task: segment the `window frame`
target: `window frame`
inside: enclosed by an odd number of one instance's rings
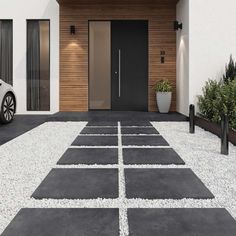
[[[37,18],[35,19],[26,19],[26,110],[29,112],[50,112],[51,110],[51,19],[47,18],[41,19]],[[48,21],[49,23],[49,83],[50,87],[49,92],[49,110],[38,110],[40,111],[34,110],[29,110],[28,108],[28,104],[27,97],[28,99],[27,88],[27,77],[28,65],[27,60],[28,60],[27,56],[28,50],[28,22],[30,22],[31,21]]]

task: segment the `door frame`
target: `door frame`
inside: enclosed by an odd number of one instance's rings
[[[88,56],[87,60],[88,64],[88,104],[88,111],[112,111],[112,69],[111,72],[111,87],[110,91],[111,101],[111,108],[109,109],[90,109],[90,67],[90,62],[89,64],[90,58],[90,46],[89,42],[90,36],[90,22],[109,22],[111,23],[113,21],[146,21],[147,23],[147,28],[148,32],[147,37],[147,77],[147,83],[146,87],[147,91],[147,112],[149,109],[149,81],[150,77],[149,72],[149,32],[149,20],[147,19],[122,19],[116,18],[118,19],[97,19],[91,20],[93,19],[88,20],[88,25],[87,23],[88,29],[87,27],[88,33]],[[110,45],[112,50],[112,37],[110,38],[111,42]],[[111,62],[111,66],[112,64],[112,53],[110,58]]]

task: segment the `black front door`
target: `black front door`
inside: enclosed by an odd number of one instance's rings
[[[148,111],[148,21],[129,21],[123,20],[121,21],[112,21],[111,25],[112,47],[111,53],[112,65],[112,110],[125,111]]]

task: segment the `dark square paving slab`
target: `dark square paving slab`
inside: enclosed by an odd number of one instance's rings
[[[152,128],[152,124],[148,121],[140,121],[142,120],[138,121],[134,121],[130,120],[130,121],[128,120],[126,121],[121,121],[121,126],[132,126],[130,127],[135,126],[151,126]]]
[[[173,149],[169,148],[127,148],[123,149],[123,154],[124,164],[153,164],[168,165],[173,164],[177,165],[181,165],[185,164],[183,160],[180,157]]]
[[[53,169],[43,181],[33,194],[32,197],[38,199],[50,198],[55,199],[86,199],[109,198],[118,198],[118,169]]]
[[[128,209],[128,218],[129,224],[130,236],[197,236],[236,236],[236,222],[228,212],[224,209]]]
[[[107,121],[141,121],[187,121],[187,117],[183,115],[176,112],[170,112],[167,114],[162,114],[157,112],[131,111],[91,111],[87,112],[59,112],[51,116],[46,120],[51,121],[92,121],[90,122],[102,121],[106,120]]]
[[[161,136],[122,136],[122,145],[127,146],[169,146],[168,142]]]
[[[62,165],[91,164],[104,164],[102,165],[109,164],[118,164],[118,149],[112,148],[73,148],[67,150],[57,164]]]
[[[109,128],[103,127],[105,128],[93,128],[86,127],[82,130],[81,134],[114,134],[118,135],[118,128],[113,127]]]
[[[75,146],[118,146],[118,137],[116,136],[78,136],[75,141],[74,141],[72,145]]]
[[[118,209],[21,209],[13,220],[3,233],[2,236],[90,236],[94,235],[99,236],[119,236],[119,213]]]
[[[156,129],[152,127],[148,128],[144,128],[140,127],[141,128],[135,127],[136,128],[132,127],[126,128],[123,127],[121,130],[121,133],[124,134],[135,134],[139,135],[144,134],[159,134],[159,133]]]
[[[211,199],[215,197],[212,194],[205,186],[201,181],[193,172],[191,169],[182,169],[178,168],[174,169],[167,168],[169,169],[125,169],[126,188],[126,192],[127,198],[155,199],[181,199],[185,198],[204,199]]]
[[[117,127],[118,126],[118,122],[116,121],[91,121],[87,123],[87,126],[116,126]]]

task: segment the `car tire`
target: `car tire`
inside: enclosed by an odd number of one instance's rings
[[[1,123],[3,124],[7,124],[11,122],[14,118],[16,106],[15,98],[13,94],[11,93],[7,93],[4,97],[1,105],[0,120]]]

